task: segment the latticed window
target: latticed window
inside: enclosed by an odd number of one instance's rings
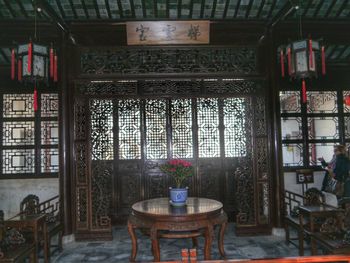
[[[333,153],[333,146],[336,144],[348,144],[350,140],[350,135],[348,125],[350,118],[350,107],[344,104],[342,98],[350,94],[350,91],[307,91],[307,104],[300,104],[300,91],[280,91],[281,126],[282,148],[283,164],[285,167],[306,166],[315,166],[320,164],[317,158],[322,156],[326,160],[331,160]]]
[[[241,157],[247,154],[246,143],[247,145],[246,112],[247,98],[209,98],[183,99],[132,99],[116,100],[96,99],[90,100],[91,128],[92,160],[113,160],[115,152],[118,160],[142,159],[197,158]],[[112,133],[117,130],[117,134]]]
[[[40,106],[36,113],[33,108],[33,94],[2,94],[1,121],[2,125],[1,140],[1,178],[30,177],[44,176],[48,177],[57,176],[59,171],[59,151],[58,147],[59,143],[58,103],[58,94],[52,93],[39,93],[38,102]]]

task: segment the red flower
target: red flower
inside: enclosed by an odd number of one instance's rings
[[[193,168],[191,163],[187,161],[179,159],[173,159],[167,162],[167,163],[160,166],[160,170],[172,177],[174,178],[176,185],[177,188],[181,188],[181,185],[185,179],[191,177],[193,174]]]

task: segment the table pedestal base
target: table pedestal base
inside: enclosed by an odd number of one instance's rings
[[[195,219],[177,222],[173,220],[161,220],[163,221],[152,220],[145,218],[140,218],[132,213],[129,217],[128,222],[128,231],[130,235],[132,243],[132,249],[130,258],[130,262],[135,262],[138,247],[135,229],[148,229],[149,231],[152,247],[152,253],[154,257],[154,261],[159,262],[160,260],[160,253],[159,238],[192,238],[194,245],[197,245],[196,237],[203,235],[205,239],[204,252],[204,260],[210,260],[211,256],[211,247],[214,235],[214,226],[219,225],[220,227],[218,234],[218,243],[219,251],[222,257],[225,258],[225,254],[223,242],[225,230],[227,225],[227,216],[225,212],[222,211],[208,218],[199,219]]]

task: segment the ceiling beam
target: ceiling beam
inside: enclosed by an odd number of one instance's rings
[[[288,0],[275,16],[271,18],[269,22],[267,24],[267,29],[273,28],[278,23],[279,23],[285,19],[289,15],[296,10],[297,7],[289,1]]]
[[[63,19],[65,19],[66,18],[65,13],[59,0],[57,0],[55,1],[58,8],[60,12]]]
[[[166,0],[166,17],[168,20],[170,16],[169,7],[169,0]],[[191,7],[189,16],[191,19],[192,15],[193,1],[193,0],[189,1],[192,3],[190,3]]]
[[[217,0],[215,0],[213,1],[212,10],[211,17],[212,19],[216,16],[215,15],[217,4]]]
[[[336,2],[336,0],[333,0],[326,13],[324,17],[326,17],[327,18],[331,12],[331,11],[333,8]]]
[[[235,12],[233,16],[235,19],[237,16],[237,14],[240,6],[241,0],[238,0],[235,8]]]
[[[302,17],[306,16],[307,13],[313,1],[311,0],[309,1],[308,1],[305,7],[304,9],[303,7],[303,13],[301,15]],[[297,11],[301,12],[301,8],[302,10],[301,6],[299,6],[299,10]]]
[[[112,17],[110,8],[109,1],[107,0],[105,0],[105,4],[108,15],[108,18],[111,19]],[[135,15],[136,14],[132,15],[135,16]]]
[[[82,5],[86,18],[89,19],[89,17],[90,19],[89,14],[87,10],[86,5],[84,0],[81,0]]]
[[[254,1],[252,0],[250,0],[246,11],[245,18],[248,18],[252,7]]]
[[[68,25],[66,23],[55,11],[45,0],[38,0],[37,5],[39,7],[45,11],[56,25],[60,28],[63,32],[68,33],[70,32]]]
[[[263,8],[265,4],[265,0],[262,0],[260,4],[260,6],[257,13],[256,18],[259,18],[263,9]]]
[[[132,0],[130,0],[131,15],[132,18],[136,18],[135,9],[134,1]]]
[[[117,4],[119,11],[120,18],[123,19],[124,17],[122,5],[121,0],[117,0]],[[145,10],[144,1],[144,0],[143,1],[143,7]]]
[[[153,10],[154,16],[157,20],[158,18],[158,12],[157,1],[155,0],[153,0]],[[181,0],[177,1],[179,2],[180,1],[181,3]]]
[[[98,5],[96,0],[93,0],[94,10],[95,8],[97,18],[100,19],[101,18]]]
[[[28,18],[28,15],[21,1],[20,0],[16,0],[16,3],[19,5],[21,12],[25,18]]]
[[[226,0],[225,6],[223,14],[223,19],[225,19],[226,18],[229,6],[230,0]],[[193,7],[192,8],[193,10]]]
[[[338,10],[335,17],[338,18],[339,17],[341,13],[345,8],[348,3],[348,0],[344,0],[342,4]]]
[[[69,0],[70,5],[75,19],[78,19],[78,16],[73,2],[71,1],[73,0]]]
[[[270,10],[268,14],[267,18],[271,17],[276,4],[276,0],[272,0],[274,1],[272,2]]]
[[[16,15],[13,9],[9,3],[8,0],[4,0],[4,2],[8,10],[14,19],[15,16],[16,18]]]

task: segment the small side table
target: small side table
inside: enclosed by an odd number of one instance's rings
[[[317,244],[324,249],[327,253],[332,254],[350,254],[350,245],[348,244],[344,244],[342,238],[337,237],[333,238],[331,238],[324,234],[316,232],[318,233],[312,233],[312,237],[316,243]]]
[[[320,205],[318,206],[299,206],[299,220],[301,229],[301,233],[304,234],[305,233],[310,236],[311,240],[311,251],[312,255],[316,255],[316,248],[315,241],[313,237],[313,232],[314,234],[316,230],[315,219],[317,218],[321,218],[334,217],[334,215],[339,216],[341,212],[342,214],[345,210],[325,205]],[[304,252],[303,242],[303,238],[300,238],[301,245],[300,243],[299,245],[301,249],[301,255],[299,256],[303,256]],[[306,218],[308,218],[308,229],[304,229],[304,223]]]
[[[31,228],[33,232],[34,241],[35,249],[35,256],[34,261],[37,262],[37,254],[39,246],[40,238],[40,231],[42,231],[42,235],[45,243],[45,245],[47,241],[46,238],[47,227],[46,229],[46,215],[44,214],[39,214],[31,215],[21,214],[4,221],[4,223],[5,227],[9,227],[19,229],[27,228]],[[49,262],[48,261],[48,255],[44,244],[44,253],[45,263]]]
[[[23,244],[15,248],[17,249],[9,251],[8,252],[7,250],[5,258],[0,256],[0,263],[10,263],[21,262],[25,262],[25,259],[29,257],[30,262],[32,263],[36,263],[37,262],[36,255],[35,246],[32,242],[32,244]]]

